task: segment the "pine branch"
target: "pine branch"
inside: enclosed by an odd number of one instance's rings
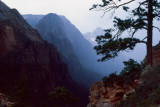
[[[160,28],[159,28],[155,26],[152,27],[156,29],[160,32]]]

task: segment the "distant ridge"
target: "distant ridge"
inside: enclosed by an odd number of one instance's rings
[[[103,75],[107,75],[111,73],[112,72],[119,71],[123,68],[123,64],[122,63],[125,59],[125,58],[122,54],[120,58],[115,59],[108,62],[101,62],[103,63],[97,62],[97,59],[99,59],[99,56],[96,55],[96,51],[94,49],[93,51],[93,46],[89,41],[85,39],[82,33],[69,21],[66,17],[61,15],[56,15],[60,17],[62,21],[63,22],[59,22],[64,24],[61,26],[57,24],[59,23],[58,22],[53,26],[58,29],[56,26],[58,25],[59,27],[65,36],[65,38],[67,38],[71,44],[76,55],[79,61],[83,68],[90,70],[88,71],[93,71],[99,73]],[[57,34],[57,36],[61,36],[61,34]],[[56,33],[58,33],[57,31]]]

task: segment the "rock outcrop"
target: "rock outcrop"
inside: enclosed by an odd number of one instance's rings
[[[153,56],[152,54],[153,58],[153,65],[155,65],[160,64],[160,43],[158,44],[157,45],[153,47]]]
[[[17,82],[18,82],[23,78],[25,78],[27,86],[28,86],[29,90],[29,94],[31,95],[29,101],[35,106],[39,106],[36,104],[39,104],[46,101],[48,96],[48,93],[54,90],[55,87],[60,86],[64,86],[69,89],[74,89],[76,86],[74,82],[72,80],[69,74],[67,65],[63,62],[55,46],[48,43],[43,40],[42,39],[37,31],[35,30],[28,24],[26,22],[16,9],[11,9],[5,5],[1,0],[0,2],[0,87],[1,87],[0,91],[8,94],[11,95],[17,90]]]
[[[122,84],[124,83],[116,82],[116,80],[112,86],[104,86],[106,85],[102,82],[94,82],[90,88],[90,94],[89,99],[90,97],[90,102],[87,107],[116,107],[116,105],[120,103],[120,100],[125,99],[126,96],[133,92],[136,87],[137,87],[138,83],[138,81],[136,80],[131,83],[127,85]]]
[[[4,94],[0,93],[0,107],[12,107],[14,103],[10,101],[9,101],[8,97]]]

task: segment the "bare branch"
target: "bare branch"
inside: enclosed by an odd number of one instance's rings
[[[137,43],[142,43],[147,44],[147,42],[145,41],[140,41]]]
[[[155,26],[152,27],[156,29],[160,32],[160,28],[159,28]]]
[[[134,35],[137,31],[137,29],[135,29],[132,34],[131,37],[133,38]]]
[[[130,3],[136,0],[132,0],[130,1],[129,1],[125,3],[118,5],[117,8],[121,7],[122,6]]]
[[[113,1],[109,4],[103,7],[100,6],[96,7],[95,11],[104,11],[104,15],[103,13],[102,18],[104,16],[106,12],[108,12],[112,10],[114,10],[113,15],[115,13],[115,9],[116,9],[124,5],[131,3],[132,2],[136,0],[131,0],[122,4],[118,5]]]
[[[143,42],[146,38],[147,40],[147,36],[142,40]]]

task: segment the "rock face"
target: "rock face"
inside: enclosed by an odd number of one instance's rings
[[[53,91],[54,88],[58,86],[64,86],[69,89],[74,89],[75,85],[70,76],[66,65],[62,60],[55,46],[49,44],[43,40],[41,38],[38,32],[30,27],[23,18],[18,12],[17,10],[13,9],[11,9],[5,5],[1,0],[0,2],[0,87],[3,87],[0,91],[7,93],[13,93],[15,90],[15,86],[18,84],[16,83],[21,77],[26,78],[27,83],[29,87],[31,96],[30,99],[33,105],[46,100],[46,96],[47,97],[49,92]]]
[[[120,101],[121,99],[125,99],[125,96],[129,95],[130,93],[134,91],[135,87],[138,85],[138,81],[135,81],[130,84],[126,85],[122,85],[121,83],[117,82],[114,83],[113,86],[104,86],[106,85],[102,82],[94,82],[90,88],[90,94],[89,99],[90,97],[90,102],[87,107],[116,107],[116,106]]]
[[[0,107],[12,107],[13,106],[13,102],[10,102],[7,96],[1,93],[0,94]]]
[[[155,65],[160,64],[160,43],[158,44],[157,45],[153,47],[153,65]]]

